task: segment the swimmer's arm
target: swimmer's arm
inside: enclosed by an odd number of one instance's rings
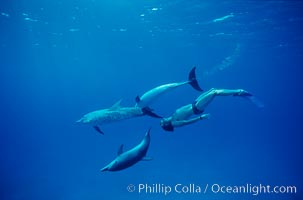
[[[182,126],[194,123],[200,120],[207,119],[209,118],[210,114],[201,114],[203,115],[187,120],[180,120],[173,122],[173,126],[175,127]]]

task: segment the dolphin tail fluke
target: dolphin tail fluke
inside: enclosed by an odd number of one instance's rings
[[[96,126],[93,126],[94,129],[101,134],[104,135],[104,133],[105,132],[101,131],[100,127]]]
[[[196,67],[193,67],[189,74],[188,80],[190,85],[196,90],[201,92],[204,90],[200,88],[202,87],[200,87],[196,78],[196,74],[195,71]]]
[[[153,112],[153,109],[152,109],[148,107],[144,107],[143,109],[142,107],[142,111],[144,115],[146,115],[156,118],[164,118],[160,116]]]

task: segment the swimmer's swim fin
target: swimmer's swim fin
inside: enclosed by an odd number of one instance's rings
[[[237,96],[242,97],[248,100],[258,107],[261,108],[265,107],[264,106],[264,104],[252,94],[246,91],[242,91],[242,92],[238,94],[234,94],[233,96]]]
[[[196,75],[195,71],[196,67],[193,67],[189,74],[188,80],[190,85],[196,90],[201,92],[203,91],[199,85],[197,79],[196,80]]]
[[[235,96],[243,97],[247,97],[254,96],[252,94],[246,91],[241,89],[240,92],[238,92],[232,95]]]
[[[259,99],[252,95],[253,96],[244,96],[246,97],[243,97],[247,99],[259,108],[264,108],[265,106]]]

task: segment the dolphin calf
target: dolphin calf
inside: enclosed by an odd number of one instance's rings
[[[193,67],[189,74],[188,79],[188,81],[181,82],[177,83],[171,83],[158,86],[148,91],[141,96],[142,97],[137,96],[135,100],[136,100],[136,107],[140,107],[143,108],[148,106],[152,103],[160,96],[168,91],[169,91],[173,89],[186,84],[190,84],[193,88],[201,92],[202,90],[199,85],[196,78],[196,74],[195,71],[196,67]]]
[[[79,123],[88,124],[89,124],[93,126],[95,130],[102,134],[105,134],[101,130],[99,126],[102,125],[114,122],[141,116],[146,115],[157,118],[163,118],[152,112],[152,111],[153,110],[148,107],[143,108],[137,107],[121,107],[121,100],[119,100],[119,101],[109,108],[98,110],[85,114],[82,118],[75,122]]]
[[[123,145],[120,146],[117,157],[107,165],[101,169],[102,173],[104,171],[117,171],[125,169],[133,165],[142,160],[152,160],[149,158],[145,157],[149,147],[150,143],[150,128],[146,133],[142,141],[137,145],[131,149],[125,152],[123,152]]]

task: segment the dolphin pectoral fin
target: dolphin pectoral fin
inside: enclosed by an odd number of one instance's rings
[[[144,157],[140,160],[143,161],[150,161],[154,159],[151,157]]]
[[[190,85],[196,90],[201,92],[204,90],[200,88],[202,87],[200,87],[196,78],[196,74],[195,71],[196,67],[193,67],[189,74],[188,80]]]
[[[135,100],[137,104],[138,103],[141,101],[141,100],[139,96],[136,96]]]
[[[97,126],[93,126],[94,129],[101,134],[104,135],[104,131],[103,133],[100,128]]]
[[[153,110],[152,109],[148,107],[144,107],[143,109],[142,107],[142,111],[144,115],[146,115],[156,118],[164,118],[160,116],[153,112],[152,113]]]
[[[123,143],[119,148],[117,154],[118,156],[123,153]]]

